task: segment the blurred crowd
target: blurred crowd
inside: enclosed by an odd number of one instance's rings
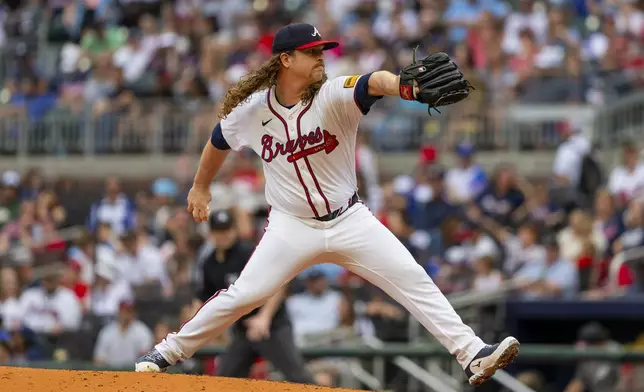
[[[52,151],[87,148],[80,140],[84,132],[92,132],[95,152],[144,151],[159,141],[147,136],[151,129],[163,128],[162,149],[199,151],[211,131],[219,99],[233,83],[269,56],[273,31],[292,20],[313,22],[324,37],[343,42],[325,58],[329,76],[362,73],[377,69],[397,70],[411,61],[411,48],[418,44],[421,52],[444,50],[452,55],[477,88],[448,124],[457,131],[482,132],[481,124],[494,127],[509,102],[587,103],[598,105],[642,86],[644,19],[641,1],[525,0],[382,1],[100,0],[14,0],[0,5],[1,141],[28,132],[31,151]],[[605,182],[589,184],[591,144],[574,124],[558,128],[559,145],[550,177],[525,179],[508,161],[489,172],[476,163],[476,146],[455,140],[453,149],[421,148],[414,172],[386,179],[379,176],[377,163],[378,135],[407,133],[419,125],[405,112],[418,110],[427,118],[425,108],[412,102],[388,100],[389,114],[372,113],[363,122],[356,154],[360,194],[371,210],[405,245],[445,293],[490,293],[510,286],[521,299],[592,299],[643,294],[644,275],[629,253],[644,247],[644,164],[640,160],[640,147],[633,141],[623,142],[620,166],[608,169]],[[102,189],[62,178],[53,183],[38,170],[2,173],[0,199],[0,364],[47,359],[88,359],[98,364],[130,367],[135,358],[191,317],[200,305],[195,300],[204,259],[214,248],[219,229],[195,224],[184,208],[191,177],[180,174],[129,188],[116,177],[107,178]],[[337,266],[324,263],[304,272],[293,281],[286,303],[298,345],[330,344],[356,336],[374,336],[391,343],[408,340],[408,313],[375,287]],[[257,158],[246,150],[229,159],[212,187],[211,211],[228,210],[235,216],[235,225],[227,233],[254,246],[261,237],[269,210],[263,195],[264,180]],[[315,362],[316,378],[332,385],[342,373],[341,362]],[[54,129],[75,143],[59,147],[50,138]],[[451,153],[458,158],[455,166],[445,166],[442,158]],[[199,371],[213,372],[216,359]],[[14,119],[28,118],[27,129]],[[257,375],[266,370],[259,361]],[[212,344],[226,343],[225,335]],[[188,372],[195,363],[184,363]]]
[[[224,244],[240,240],[254,246],[262,235],[269,209],[263,196],[264,181],[257,158],[243,150],[226,163],[213,186],[211,211],[229,210],[235,218],[232,227],[212,227],[207,223],[195,224],[185,209],[185,197],[191,181],[180,178],[158,178],[146,189],[139,184],[126,192],[117,177],[106,178],[103,188],[84,209],[82,203],[94,192],[67,178],[52,184],[36,169],[24,174],[8,171],[2,174],[0,245],[2,254],[0,310],[5,348],[0,362],[46,359],[84,359],[111,366],[130,366],[133,360],[193,315],[200,303],[196,300],[205,258]],[[462,141],[453,151],[440,151],[430,146],[420,151],[415,172],[390,179],[380,178],[373,149],[362,142],[357,148],[359,185],[366,204],[405,245],[446,294],[491,293],[511,286],[516,296],[526,300],[551,299],[593,299],[643,295],[641,266],[627,262],[626,252],[644,246],[644,167],[637,144],[627,141],[623,144],[621,164],[607,172],[607,181],[589,195],[582,189],[589,170],[583,158],[590,149],[590,142],[574,126],[564,129],[550,177],[524,179],[508,162],[487,173],[476,161],[476,147]],[[298,345],[331,344],[354,337],[372,336],[388,342],[405,342],[408,338],[408,313],[378,289],[334,264],[322,264],[305,271],[292,282],[286,304]],[[318,364],[319,378],[333,384],[342,369],[325,362]],[[444,167],[442,156],[453,152],[458,158],[454,167]],[[226,344],[225,336],[212,344]]]
[[[66,141],[65,153],[88,147],[78,140],[84,132],[92,132],[95,152],[144,151],[154,148],[150,129],[163,133],[164,149],[196,149],[212,128],[218,102],[230,86],[269,57],[272,38],[277,28],[294,20],[314,23],[325,38],[339,40],[342,46],[326,53],[327,74],[331,77],[387,69],[395,72],[410,62],[412,48],[419,44],[419,55],[440,50],[450,53],[476,88],[471,98],[448,114],[450,134],[497,131],[508,103],[585,103],[600,105],[642,87],[644,16],[641,0],[614,0],[599,2],[588,0],[452,0],[319,0],[315,1],[163,0],[16,0],[3,2],[0,12],[0,44],[3,54],[0,69],[3,78],[0,117],[29,119],[30,150],[54,152],[63,147],[51,147],[52,128]],[[362,125],[378,134],[389,132],[409,133],[421,130],[424,108],[411,102],[384,99],[380,107],[394,116],[374,115]],[[17,125],[4,121],[2,127],[8,137],[17,135]],[[409,119],[402,111],[423,114]],[[382,148],[396,148],[393,143],[382,143]]]
[[[644,291],[636,268],[629,265],[627,251],[641,247],[644,243],[641,235],[643,174],[639,148],[633,141],[625,141],[621,149],[622,164],[606,173],[607,180],[588,193],[584,191],[584,184],[595,167],[585,163],[586,154],[592,154],[589,140],[580,132],[573,127],[562,131],[563,143],[558,147],[551,175],[545,178],[524,178],[509,164],[501,164],[491,173],[486,173],[474,160],[474,147],[466,143],[459,144],[455,151],[459,158],[459,167],[445,168],[439,164],[420,165],[415,177],[399,176],[385,186],[384,197],[386,207],[382,219],[399,237],[403,238],[444,292],[449,293],[464,291],[494,292],[509,284],[516,288],[519,296],[526,299],[548,299],[601,298],[618,295],[641,295]],[[424,152],[423,157],[435,160],[436,151]]]

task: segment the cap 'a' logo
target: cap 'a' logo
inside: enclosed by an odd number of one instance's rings
[[[359,77],[359,75],[355,75],[348,77],[345,81],[343,87],[346,88],[350,88],[354,87]]]
[[[321,37],[320,33],[319,32],[315,26],[314,29],[314,30],[312,34],[310,34],[314,37],[316,36]]]

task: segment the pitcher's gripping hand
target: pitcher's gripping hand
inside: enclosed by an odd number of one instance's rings
[[[207,221],[209,217],[209,203],[211,202],[212,198],[209,188],[197,185],[193,185],[187,197],[187,201],[188,205],[187,209],[192,215],[194,219],[197,223]]]

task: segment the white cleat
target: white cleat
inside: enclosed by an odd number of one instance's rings
[[[494,345],[488,345],[479,352],[466,368],[465,371],[469,378],[469,384],[476,386],[480,385],[491,378],[498,370],[506,368],[514,359],[518,355],[520,344],[516,338],[512,337],[508,337],[499,343]]]
[[[138,359],[135,364],[135,372],[164,372],[170,365],[156,349],[154,349]]]

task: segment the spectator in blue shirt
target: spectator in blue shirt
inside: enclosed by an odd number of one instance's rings
[[[106,180],[106,194],[104,198],[94,203],[91,207],[88,224],[89,228],[93,231],[97,229],[99,223],[105,223],[109,224],[116,235],[121,235],[131,230],[135,229],[136,213],[135,204],[126,196],[120,190],[120,185],[118,179],[111,177]]]
[[[528,219],[538,224],[541,231],[558,231],[564,228],[566,221],[566,215],[564,209],[554,201],[550,197],[547,185],[544,183],[538,183],[530,187],[525,191],[527,199],[525,205]]]
[[[446,179],[447,192],[451,201],[457,204],[462,203],[468,203],[475,199],[488,185],[487,175],[484,169],[473,161],[474,147],[471,143],[461,142],[455,147],[455,153],[458,157],[458,166],[452,168],[447,172]]]
[[[422,169],[421,180],[411,192],[408,196],[406,214],[411,220],[412,224],[415,229],[429,232],[438,229],[447,217],[454,215],[458,212],[458,208],[448,202],[446,195],[444,183],[445,171],[443,167],[437,164],[434,164]]]
[[[22,78],[20,89],[20,93],[14,94],[11,98],[10,104],[19,107],[23,107],[26,114],[30,121],[35,122],[42,121],[47,114],[57,103],[57,96],[53,92],[47,91],[47,86],[45,82],[34,77]]]
[[[546,260],[533,260],[522,267],[516,274],[514,280],[527,285],[519,290],[524,299],[547,298],[552,299],[556,298],[569,299],[573,298],[578,294],[579,286],[579,279],[576,267],[571,261],[561,258],[559,251],[559,246],[555,236],[549,236],[544,239],[544,244],[547,250],[546,256]]]
[[[524,194],[519,190],[515,184],[515,174],[512,168],[505,166],[501,166],[496,171],[490,184],[476,199],[476,204],[481,210],[483,214],[493,219],[498,223],[504,226],[513,226],[513,215],[517,209],[522,206],[525,200]]]

